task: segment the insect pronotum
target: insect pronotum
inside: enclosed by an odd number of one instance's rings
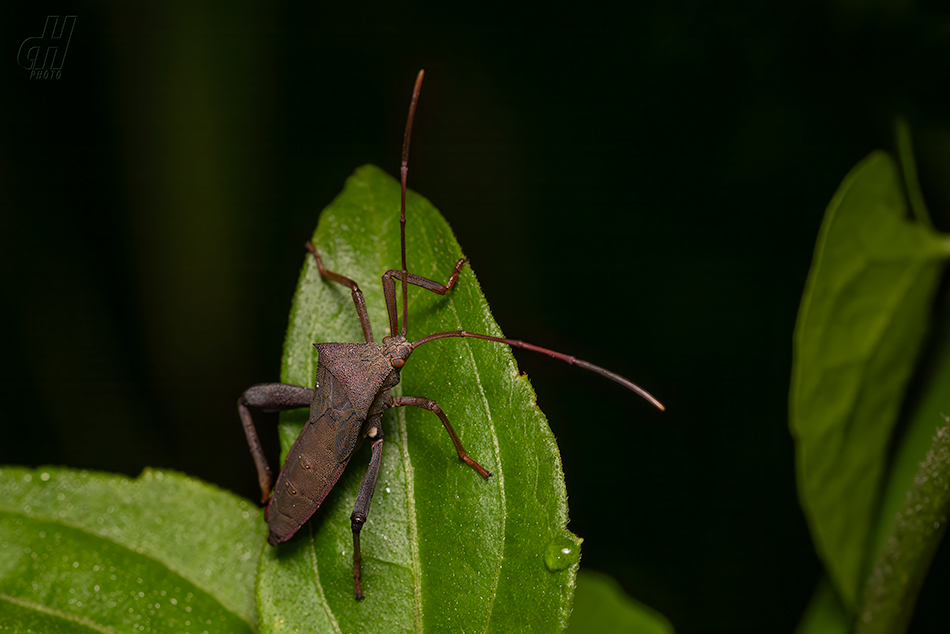
[[[474,338],[539,352],[602,375],[635,392],[663,411],[663,404],[636,384],[613,372],[574,357],[525,342],[459,330],[433,333],[411,342],[408,338],[408,286],[412,284],[444,296],[455,284],[466,261],[459,258],[444,284],[408,272],[406,249],[406,189],[410,135],[424,72],[419,70],[413,91],[402,148],[400,222],[401,268],[389,270],[381,276],[390,329],[392,334],[375,343],[365,301],[357,283],[344,275],[326,269],[316,248],[309,242],[305,245],[313,256],[324,280],[350,287],[365,343],[316,343],[318,358],[314,388],[280,383],[259,384],[248,388],[240,398],[237,407],[257,470],[269,531],[268,543],[275,545],[289,540],[321,505],[364,438],[370,440],[372,453],[369,466],[361,484],[351,520],[353,540],[353,573],[356,599],[362,599],[360,531],[367,518],[381,464],[383,440],[382,415],[392,407],[412,406],[429,410],[439,418],[453,442],[459,458],[485,478],[493,475],[468,455],[447,416],[435,401],[421,396],[393,396],[391,390],[400,381],[400,371],[415,348],[438,339],[453,337]],[[310,416],[291,449],[272,489],[273,473],[262,451],[250,409],[287,410],[310,406]],[[398,313],[395,280],[402,282],[401,321]]]

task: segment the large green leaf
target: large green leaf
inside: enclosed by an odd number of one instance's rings
[[[258,579],[258,607],[263,631],[364,632],[378,633],[416,631],[559,632],[567,625],[579,553],[579,540],[567,530],[566,495],[558,450],[526,377],[519,374],[508,347],[484,341],[448,339],[421,346],[407,363],[396,393],[434,398],[448,415],[470,455],[495,474],[487,481],[458,460],[449,438],[434,414],[414,408],[400,408],[387,414],[382,468],[368,521],[362,532],[364,601],[355,601],[352,588],[350,516],[369,455],[365,450],[358,453],[326,503],[292,541],[262,553]],[[313,240],[328,268],[355,279],[363,289],[377,341],[387,333],[388,323],[379,279],[385,270],[399,266],[399,184],[375,166],[364,166],[348,179],[343,192],[323,212]],[[312,386],[316,361],[313,342],[363,340],[348,288],[322,280],[311,256],[307,255],[292,309],[281,379],[286,382]],[[409,339],[456,328],[500,336],[472,270],[465,268],[455,288],[444,297],[410,287]],[[462,252],[447,224],[428,200],[410,191],[407,198],[408,269],[417,274],[444,282]],[[282,443],[285,452],[308,415],[301,409],[283,416]]]
[[[0,467],[0,631],[27,632],[252,632],[256,630],[252,582],[261,541],[266,533],[260,514],[249,501],[175,473],[147,470],[137,479],[56,468],[29,469]]]
[[[849,173],[832,200],[825,215],[796,326],[790,405],[790,427],[796,439],[799,494],[818,549],[842,600],[852,612],[863,584],[870,535],[873,530],[891,433],[923,338],[942,261],[950,252],[950,242],[923,223],[909,219],[896,164],[886,153],[874,152]]]

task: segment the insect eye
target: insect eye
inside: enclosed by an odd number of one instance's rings
[[[382,343],[387,343],[391,340],[391,336],[384,336],[382,340]]]
[[[405,359],[397,358],[392,360],[392,363],[393,367],[398,368],[396,369],[403,367],[405,363]]]

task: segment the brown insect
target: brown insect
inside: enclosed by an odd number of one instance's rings
[[[357,283],[342,274],[326,270],[316,249],[309,242],[305,245],[315,259],[323,279],[350,287],[365,343],[314,343],[319,353],[314,388],[278,383],[259,384],[247,389],[238,401],[238,410],[258,473],[263,502],[268,503],[264,516],[270,528],[268,541],[272,546],[289,540],[323,503],[363,439],[371,441],[372,456],[351,516],[355,593],[357,599],[363,598],[360,576],[360,532],[368,514],[380,468],[383,442],[382,415],[392,407],[411,406],[426,409],[438,416],[449,435],[460,459],[486,478],[493,475],[468,455],[448,418],[436,402],[425,397],[411,396],[393,397],[391,389],[400,382],[400,372],[414,349],[429,342],[447,337],[470,337],[536,351],[597,373],[623,385],[663,410],[663,405],[650,394],[626,378],[580,359],[520,341],[457,330],[430,334],[412,342],[407,339],[409,284],[443,295],[454,286],[466,261],[460,258],[444,284],[407,272],[405,202],[410,134],[424,72],[419,72],[414,86],[404,138],[400,171],[402,187],[400,225],[402,267],[386,271],[381,280],[392,334],[375,343],[363,295]],[[251,408],[266,410],[288,410],[310,406],[310,416],[289,453],[272,492],[273,473],[264,456],[251,415]],[[402,282],[402,318],[399,326],[395,280]]]

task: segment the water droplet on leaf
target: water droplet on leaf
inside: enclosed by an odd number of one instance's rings
[[[571,532],[564,530],[549,543],[544,554],[544,559],[546,567],[553,572],[558,572],[566,569],[575,564],[579,561],[580,553],[580,546],[583,541]]]

